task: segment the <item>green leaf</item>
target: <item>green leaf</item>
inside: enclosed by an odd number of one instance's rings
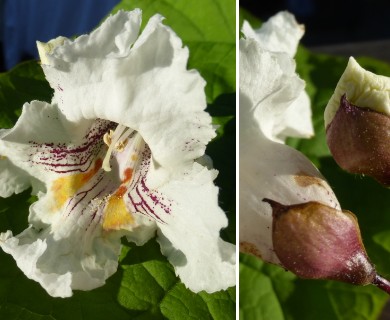
[[[137,315],[139,319],[158,319],[162,318],[160,307],[161,302],[167,293],[178,281],[173,269],[166,259],[161,254],[158,245],[155,241],[151,241],[142,247],[138,247],[132,244],[128,245],[130,249],[124,259],[121,260],[121,266],[124,271],[118,294],[118,300],[121,305],[129,310],[138,311],[133,315]]]
[[[20,110],[24,103],[32,100],[51,101],[52,91],[48,83],[45,79],[42,69],[36,61],[31,61],[20,64],[7,73],[0,74],[0,128],[11,128],[20,114]]]
[[[252,27],[252,28],[257,29],[261,27],[262,22],[254,15],[250,12],[243,8],[240,8],[239,13],[239,21],[240,31],[243,24],[244,20],[248,21]],[[242,38],[242,34],[240,34],[240,38]]]
[[[226,320],[235,318],[235,300],[234,287],[228,290],[210,294],[203,292],[196,294],[185,288],[183,284],[179,282],[172,267],[165,258],[160,253],[159,247],[155,241],[150,241],[149,243],[141,247],[130,245],[131,249],[121,262],[124,272],[118,296],[118,300],[122,306],[130,310],[138,310],[137,319],[164,319],[164,317],[170,319],[217,319]]]
[[[270,319],[277,320],[281,320],[285,319],[276,293],[272,283],[272,279],[263,272],[264,264],[261,260],[244,254],[240,254],[240,270],[239,274],[240,280],[239,290],[240,298],[240,320],[265,320]]]
[[[265,264],[258,259],[241,253],[240,258],[240,320],[263,319],[272,319],[279,320],[290,319],[309,320],[313,319],[324,320],[332,319],[339,320],[358,320],[377,319],[387,299],[387,295],[372,286],[360,287],[332,281],[308,280],[300,279],[279,267]]]
[[[188,290],[186,290],[183,284],[177,284],[163,300],[161,306],[162,313],[166,318],[174,320],[189,319],[197,320],[198,319],[205,319],[226,320],[235,319],[235,303],[234,294],[230,293],[235,289],[232,288],[228,291],[209,294],[202,292],[197,295]]]
[[[348,284],[340,283],[331,281],[309,280],[296,279],[294,283],[294,292],[284,304],[284,310],[290,319],[298,319],[307,320],[314,319],[325,320],[329,319],[342,320],[352,320],[359,319],[363,320],[373,319],[377,319],[386,301],[386,295],[373,286],[359,287]],[[296,307],[303,304],[306,307]]]
[[[390,230],[385,230],[378,233],[373,236],[373,241],[389,253],[390,253]]]

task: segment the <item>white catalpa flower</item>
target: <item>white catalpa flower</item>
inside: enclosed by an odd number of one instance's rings
[[[37,281],[53,296],[66,297],[72,295],[72,290],[89,290],[104,284],[106,279],[116,271],[121,247],[120,239],[123,235],[140,246],[156,234],[162,250],[185,285],[195,292],[203,290],[213,292],[235,285],[235,246],[221,240],[218,232],[227,225],[227,218],[218,204],[218,188],[212,183],[217,173],[201,165],[195,160],[204,155],[206,144],[215,136],[210,117],[204,110],[206,106],[204,90],[205,83],[198,72],[186,68],[189,53],[175,33],[163,24],[161,15],[152,16],[140,35],[141,10],[129,12],[121,11],[110,17],[96,30],[73,41],[60,37],[46,44],[38,43],[43,70],[54,92],[51,104],[37,101],[25,104],[21,115],[14,128],[1,132],[0,153],[10,166],[19,170],[16,174],[19,178],[9,190],[17,192],[26,188],[26,180],[35,181],[35,189],[39,199],[30,208],[29,227],[19,235],[14,236],[8,231],[0,235],[0,247],[14,257],[19,267],[28,277]],[[1,195],[8,196],[11,191],[5,191]],[[22,178],[24,173],[31,178]]]
[[[260,257],[269,262],[281,264],[278,257],[275,253],[272,237],[273,219],[271,206],[262,199],[269,199],[287,205],[316,201],[340,210],[339,203],[326,181],[309,160],[301,153],[279,142],[284,139],[279,134],[292,123],[298,136],[307,136],[307,124],[311,121],[307,113],[289,112],[289,108],[297,101],[304,90],[304,83],[295,72],[295,62],[292,57],[292,47],[296,48],[301,28],[294,20],[295,26],[292,25],[291,14],[281,12],[256,33],[263,36],[256,39],[249,34],[246,39],[240,39],[240,200],[240,250]],[[271,51],[267,43],[261,43],[262,39],[273,39]],[[290,50],[283,52],[276,48],[286,49],[285,37]],[[286,30],[278,37],[271,35],[278,34],[279,30]],[[275,19],[279,22],[273,27]],[[309,104],[304,108],[310,108]],[[298,130],[302,125],[302,131]]]

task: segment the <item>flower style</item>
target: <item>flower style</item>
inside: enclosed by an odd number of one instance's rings
[[[339,202],[328,184],[311,162],[301,153],[283,144],[283,139],[277,134],[284,132],[281,123],[287,126],[288,109],[298,100],[304,89],[304,83],[295,72],[295,63],[291,55],[294,50],[279,51],[274,49],[278,41],[282,42],[278,48],[296,46],[291,37],[285,43],[283,37],[273,36],[281,30],[290,30],[292,34],[299,33],[292,28],[292,16],[287,13],[280,13],[255,34],[262,34],[260,38],[251,37],[252,32],[245,38],[240,41],[240,250],[258,257],[267,262],[277,264],[304,278],[337,280],[362,285],[373,283],[389,290],[389,283],[378,275],[370,261],[364,248],[356,218],[351,212],[341,210]],[[295,129],[298,130],[300,124],[310,121],[310,119],[296,120],[301,116],[309,113],[295,114]],[[274,39],[272,43],[273,49],[269,49],[268,39]],[[278,23],[271,22],[276,18]],[[304,132],[297,133],[304,136]]]
[[[129,12],[119,11],[89,35],[83,35],[73,41],[60,37],[46,44],[38,43],[43,70],[55,94],[51,103],[33,101],[24,105],[22,113],[14,128],[1,131],[0,152],[3,156],[0,165],[10,167],[8,177],[16,174],[11,186],[0,195],[9,196],[12,191],[18,192],[33,184],[39,200],[30,206],[29,227],[19,235],[14,236],[8,231],[0,235],[0,245],[4,251],[12,255],[25,274],[41,284],[51,296],[70,297],[73,290],[89,290],[103,285],[106,279],[116,271],[121,247],[120,239],[123,235],[140,246],[157,233],[162,252],[166,255],[184,284],[195,292],[203,290],[213,292],[235,285],[235,246],[221,240],[218,232],[227,225],[226,216],[218,205],[218,188],[212,183],[218,173],[205,167],[196,160],[204,155],[206,144],[215,136],[210,117],[205,111],[204,81],[196,71],[186,69],[188,51],[174,32],[162,23],[162,16],[156,15],[151,18],[140,35],[141,10]]]

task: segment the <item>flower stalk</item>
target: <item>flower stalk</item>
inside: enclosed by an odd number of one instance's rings
[[[376,274],[376,275],[372,282],[373,285],[377,286],[377,287],[385,292],[390,295],[390,281],[383,277],[378,274]]]

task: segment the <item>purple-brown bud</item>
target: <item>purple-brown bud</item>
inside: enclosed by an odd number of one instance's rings
[[[332,154],[339,166],[350,173],[363,174],[371,176],[386,186],[390,186],[390,117],[387,115],[368,108],[361,108],[350,103],[345,94],[341,97],[340,106],[330,124],[326,128],[327,143]]]
[[[350,211],[340,211],[320,203],[314,202],[286,206],[270,199],[262,199],[271,205],[273,210],[273,227],[272,234],[273,246],[276,254],[284,267],[302,278],[336,280],[358,285],[364,285],[372,283],[376,276],[376,272],[365,251],[356,217]]]

